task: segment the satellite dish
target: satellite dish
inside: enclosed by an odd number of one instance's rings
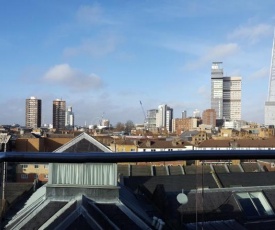
[[[177,201],[182,205],[186,204],[188,201],[188,196],[187,198],[186,194],[182,193],[179,193],[177,196]]]

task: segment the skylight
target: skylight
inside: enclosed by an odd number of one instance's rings
[[[244,192],[240,193],[236,193],[236,197],[243,211],[248,218],[260,217],[274,215],[274,213],[271,207],[262,192]]]

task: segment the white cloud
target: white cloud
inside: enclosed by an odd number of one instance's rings
[[[262,68],[252,73],[249,77],[250,80],[258,79],[262,79],[268,77],[269,75],[269,69],[265,67]]]
[[[226,58],[236,54],[240,49],[238,45],[235,43],[230,43],[226,44],[222,44],[212,47],[205,49],[207,50],[204,55],[201,56],[198,60],[191,62],[185,64],[185,68],[191,69],[195,69],[209,63],[210,62],[216,61],[223,60]]]
[[[218,45],[209,49],[208,53],[201,58],[202,61],[207,61],[220,60],[237,53],[239,50],[239,46],[235,43],[227,43],[229,44],[224,44]]]
[[[103,8],[98,4],[93,4],[95,5],[83,5],[79,7],[76,13],[76,18],[78,22],[82,25],[90,25],[94,26],[99,25],[113,25],[117,23],[116,21],[112,19],[113,20],[108,19],[104,12]]]
[[[87,39],[81,42],[81,44],[77,46],[73,47],[68,47],[64,49],[63,53],[65,57],[71,57],[81,55],[86,55],[98,57],[100,56],[104,56],[115,51],[117,46],[120,42],[120,39],[113,35],[107,35],[101,37],[97,39]]]
[[[247,26],[241,26],[236,29],[230,34],[228,36],[229,39],[244,39],[248,42],[254,43],[266,36],[270,35],[273,29],[271,25],[263,24],[257,24],[259,25]]]
[[[101,22],[102,18],[102,9],[100,6],[96,5],[92,6],[80,6],[78,10],[77,9],[76,17],[78,21],[90,24],[97,24]]]
[[[43,78],[44,82],[51,84],[60,85],[68,87],[72,90],[77,91],[82,91],[99,88],[102,87],[102,81],[99,77],[94,74],[87,75],[77,70],[72,68],[67,64],[61,64],[55,66],[51,68],[44,74]]]

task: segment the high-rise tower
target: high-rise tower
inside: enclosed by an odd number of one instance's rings
[[[37,99],[36,97],[31,97],[28,99],[26,99],[26,117],[25,124],[26,122],[26,127],[31,128],[36,128],[41,127],[41,106],[42,104],[41,99]]]
[[[214,62],[212,63],[211,74],[211,108],[216,110],[216,118],[219,119],[223,119],[223,73],[222,62]]]
[[[211,70],[211,109],[214,109],[216,112],[216,120],[241,120],[241,77],[237,76],[224,77],[223,73],[222,62],[213,62]]]
[[[53,128],[57,130],[64,129],[65,127],[65,117],[66,105],[66,101],[64,101],[60,99],[57,99],[53,101]]]
[[[224,77],[223,80],[223,116],[225,120],[232,120],[236,121],[237,120],[241,120],[241,77],[236,76],[232,76],[230,77]]]
[[[172,125],[173,113],[173,109],[168,106],[165,104],[161,105],[159,105],[158,108],[156,115],[156,127],[160,128],[164,128],[168,131],[171,132],[172,130]]]
[[[272,52],[271,58],[270,75],[268,93],[268,97],[266,102],[265,103],[265,125],[270,126],[268,125],[272,125],[275,126],[275,31],[274,29],[274,34]]]
[[[65,120],[65,124],[66,128],[73,128],[74,126],[74,114],[72,110],[72,106],[68,106],[66,113]]]

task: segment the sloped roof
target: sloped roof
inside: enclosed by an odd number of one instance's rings
[[[220,147],[230,147],[232,143],[232,142],[236,143],[236,147],[247,148],[251,148],[255,147],[256,148],[271,147],[275,147],[275,138],[270,138],[268,139],[246,139],[228,140],[219,140],[211,139],[203,141],[199,146],[200,147],[211,147],[215,148]]]
[[[173,192],[180,191],[184,188],[185,190],[189,190],[194,189],[198,187],[202,187],[202,183],[201,176],[195,175],[196,174],[192,174],[188,175],[181,175],[159,176],[139,176],[125,177],[124,180],[124,184],[133,191],[136,192],[138,189],[139,185],[143,185],[152,193],[158,184],[162,184],[167,192]],[[203,182],[203,186],[206,187],[212,188],[216,188],[218,187],[216,183],[211,174],[206,174],[202,177],[204,178]]]
[[[115,139],[111,142],[113,143],[123,145],[135,145],[136,143],[134,142],[139,142],[139,140],[130,139],[126,138],[128,139]]]
[[[192,222],[196,220],[194,215],[197,211],[198,217],[198,221],[202,221],[204,216],[205,220],[211,221],[212,220],[222,220],[235,219],[241,217],[242,213],[239,206],[236,201],[233,195],[232,191],[228,190],[229,191],[210,191],[212,190],[197,191],[193,190],[193,191],[187,194],[188,200],[187,204],[183,205],[178,205],[178,211],[183,214],[187,222]],[[175,199],[177,194],[174,194]]]
[[[186,229],[189,230],[195,230],[204,228],[208,230],[226,229],[227,230],[245,230],[247,229],[235,220],[223,220],[221,221],[208,221],[193,223],[186,224]]]
[[[112,152],[111,150],[89,135],[86,133],[84,132],[82,133],[73,139],[54,151],[52,151],[58,153],[67,152]]]
[[[33,184],[31,183],[6,183],[5,186],[5,199],[8,203],[9,206],[13,206],[16,202],[18,198],[18,197],[22,197],[25,195],[27,196],[32,190]],[[2,189],[2,185],[0,191],[0,195],[2,198],[3,187]],[[2,207],[2,203],[3,201],[1,198],[0,203],[0,207]]]
[[[139,143],[139,148],[172,148],[170,149],[177,148],[186,148],[186,146],[191,146],[193,145],[189,142],[183,141],[175,141],[157,140],[149,140],[145,141],[141,141],[140,145]]]
[[[97,203],[84,195],[72,198],[60,200],[52,199],[44,199],[46,189],[43,189],[38,192],[40,196],[34,195],[30,198],[31,202],[27,202],[28,204],[6,225],[5,229],[9,230],[10,229],[54,229],[58,226],[58,229],[134,229],[132,230],[140,229],[150,229],[151,226],[145,223],[119,200],[107,203]]]
[[[184,138],[197,135],[199,132],[200,131],[195,130],[193,131],[187,131],[183,132],[180,136],[182,138]]]
[[[220,181],[224,187],[240,186],[244,187],[261,186],[271,186],[275,185],[275,172],[239,172],[241,173],[236,172],[234,173],[218,173],[217,176],[218,176]]]

